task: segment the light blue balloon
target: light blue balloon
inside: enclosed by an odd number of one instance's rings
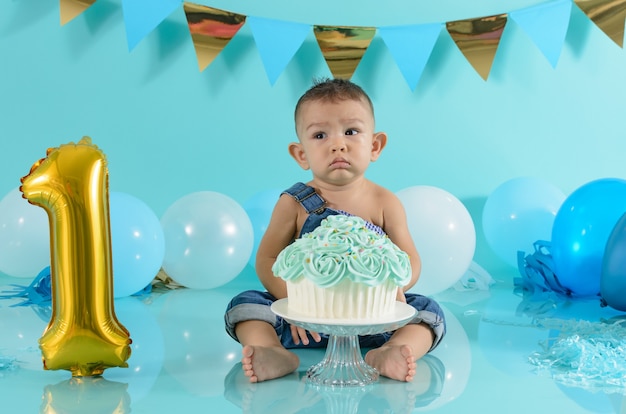
[[[283,190],[277,189],[270,189],[258,193],[254,195],[243,204],[244,209],[248,215],[252,224],[254,235],[252,252],[249,259],[248,264],[254,268],[255,266],[256,256],[260,242],[269,224],[274,207]]]
[[[143,201],[129,194],[118,192],[109,192],[112,257],[114,281],[114,296],[118,298],[127,296],[137,293],[149,285],[161,268],[165,251],[165,241],[162,227],[157,216]]]
[[[539,240],[549,240],[557,211],[565,199],[565,194],[555,186],[539,178],[529,177],[519,177],[507,181],[496,188],[488,197],[483,210],[482,221],[483,230],[487,243],[497,256],[511,266],[517,268],[517,254],[519,250],[530,254],[534,249],[532,244]]]
[[[617,222],[626,211],[626,180],[614,178],[605,178],[592,181],[576,189],[564,202],[558,212],[553,225],[552,236],[552,253],[554,262],[555,274],[562,285],[572,291],[574,295],[583,297],[588,296],[595,296],[600,294],[600,284],[603,256],[610,235]]]
[[[626,311],[626,213],[619,220],[611,232],[605,250],[603,258],[600,288],[601,296],[606,302],[608,306],[621,311]]]

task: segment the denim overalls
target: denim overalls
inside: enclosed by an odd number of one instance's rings
[[[225,315],[225,322],[227,333],[236,340],[235,327],[237,323],[249,320],[259,320],[267,322],[273,326],[279,339],[285,348],[325,347],[328,341],[328,335],[321,333],[322,341],[317,343],[309,336],[309,345],[294,344],[291,334],[289,323],[272,312],[270,308],[273,302],[278,300],[269,293],[253,290],[248,290],[234,297],[228,305]],[[322,220],[331,215],[340,214],[351,215],[345,212],[324,207],[325,202],[322,198],[313,188],[302,183],[297,183],[282,193],[290,195],[299,202],[309,215],[306,220],[300,233],[300,237],[318,227]],[[418,311],[417,315],[409,323],[423,323],[431,327],[434,335],[432,350],[437,346],[445,334],[445,321],[443,311],[433,299],[414,293],[405,293],[407,303]],[[369,348],[379,347],[389,340],[393,332],[387,332],[373,335],[359,336],[360,347]],[[381,228],[371,223],[367,223],[368,228],[380,234],[385,234]]]

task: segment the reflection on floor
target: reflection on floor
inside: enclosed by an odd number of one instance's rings
[[[223,327],[223,309],[232,295],[249,286],[235,280],[228,285],[212,290],[177,289],[143,296],[115,299],[116,316],[130,331],[133,342],[129,368],[108,368],[101,377],[72,378],[68,371],[43,371],[37,342],[50,316],[49,307],[14,306],[20,299],[0,299],[0,402],[5,413],[205,413],[406,413],[430,411],[444,413],[480,412],[485,413],[565,412],[570,413],[626,413],[624,345],[620,338],[607,338],[601,351],[592,356],[580,352],[585,336],[622,332],[623,313],[599,305],[598,300],[566,301],[550,295],[530,299],[514,293],[510,282],[500,280],[487,291],[445,291],[437,296],[447,315],[448,335],[437,349],[419,362],[417,379],[409,384],[381,378],[374,384],[359,388],[322,388],[306,383],[306,370],[323,359],[324,350],[300,350],[301,365],[298,371],[283,378],[251,385],[241,373],[239,345],[229,338]],[[12,289],[11,284],[24,284],[23,280],[0,276],[0,292]],[[570,358],[568,367],[553,358],[557,343],[568,347],[557,356]],[[606,354],[611,349],[617,357]]]

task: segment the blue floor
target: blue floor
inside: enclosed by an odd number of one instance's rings
[[[593,376],[588,368],[581,374],[575,368],[563,369],[562,364],[553,364],[552,368],[535,362],[550,359],[550,345],[571,343],[569,359],[574,360],[578,342],[591,332],[609,332],[624,315],[612,309],[600,307],[598,301],[566,301],[551,295],[530,299],[513,291],[512,277],[497,281],[487,290],[448,290],[436,295],[447,315],[448,333],[440,347],[419,362],[417,377],[411,384],[383,379],[365,388],[320,389],[305,382],[305,373],[308,367],[322,360],[323,350],[300,350],[301,365],[298,371],[283,378],[251,385],[242,374],[239,362],[240,346],[229,338],[223,328],[222,310],[233,294],[245,287],[235,281],[214,290],[175,289],[158,291],[146,296],[115,299],[116,316],[130,331],[133,342],[129,368],[110,368],[101,377],[73,378],[68,371],[43,371],[38,342],[49,317],[49,309],[30,306],[11,306],[22,299],[0,299],[0,400],[2,413],[244,413],[404,413],[432,411],[442,413],[626,413],[623,364],[608,360],[592,362],[600,374]],[[12,289],[11,284],[25,284],[24,280],[0,276],[0,292]],[[624,344],[618,344],[618,352],[624,353]],[[590,361],[577,361],[583,367]]]

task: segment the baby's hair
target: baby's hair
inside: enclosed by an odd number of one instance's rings
[[[342,79],[318,78],[313,80],[313,86],[301,96],[296,105],[294,116],[296,119],[302,105],[307,102],[316,101],[320,101],[335,102],[343,100],[353,100],[357,101],[362,100],[368,103],[374,117],[374,108],[371,100],[365,91],[359,86],[349,80]]]

